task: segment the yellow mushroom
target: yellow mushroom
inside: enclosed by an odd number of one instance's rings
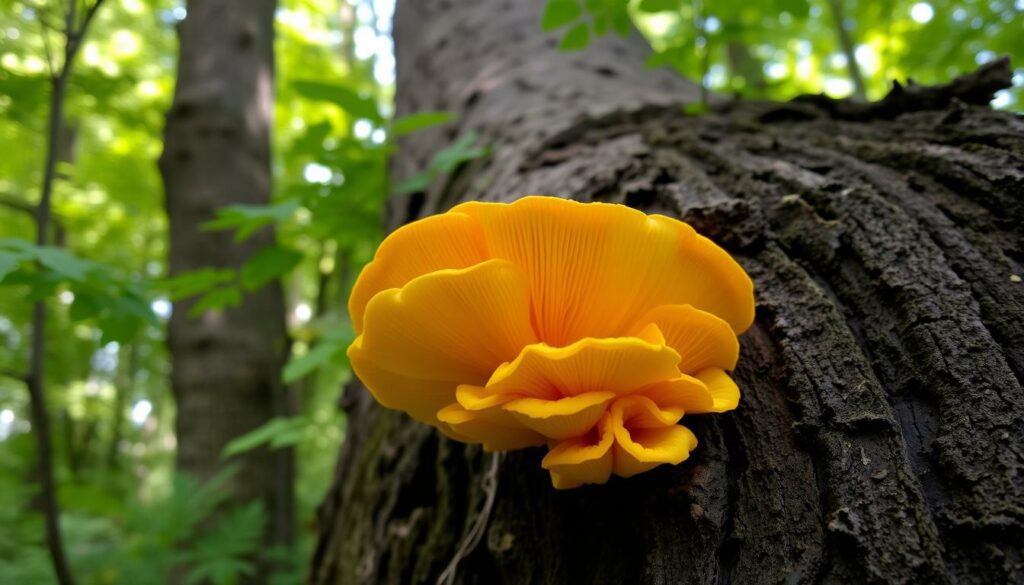
[[[681,221],[612,204],[575,202],[552,197],[529,196],[508,204],[471,202],[400,228],[386,239],[355,282],[349,301],[351,319],[358,336],[347,352],[354,371],[381,405],[401,410],[458,440],[482,444],[486,450],[507,450],[547,444],[551,448],[543,463],[557,489],[605,482],[611,474],[627,477],[664,463],[677,464],[697,445],[692,432],[677,423],[685,415],[735,409],[740,392],[727,373],[739,359],[737,336],[749,327],[754,315],[753,285],[743,269],[722,249]]]

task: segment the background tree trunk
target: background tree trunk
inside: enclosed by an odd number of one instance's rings
[[[445,108],[460,113],[458,128],[416,136],[403,143],[394,168],[399,178],[423,167],[433,151],[462,131],[477,130],[494,151],[490,159],[473,162],[426,194],[395,202],[392,225],[441,210],[466,199],[505,200],[536,192],[620,203],[684,219],[734,253],[756,282],[757,320],[744,336],[736,378],[744,397],[734,413],[693,418],[700,445],[685,464],[578,490],[555,492],[540,465],[541,448],[510,453],[500,462],[495,499],[482,542],[462,558],[455,581],[469,583],[1003,583],[1024,581],[1024,286],[1020,282],[1024,217],[1024,121],[981,105],[1011,76],[1005,60],[944,88],[908,88],[874,105],[835,103],[821,97],[786,104],[732,103],[699,117],[683,116],[677,104],[696,99],[695,85],[640,68],[641,40],[605,40],[579,54],[559,55],[537,26],[542,1],[401,1],[395,23],[398,58],[398,114]],[[350,422],[334,485],[321,508],[319,541],[310,574],[313,584],[433,583],[446,568],[482,506],[489,457],[376,404],[354,383],[345,393]]]
[[[165,150],[159,162],[165,183],[170,235],[170,275],[210,266],[239,268],[253,252],[273,242],[273,232],[264,231],[238,246],[231,231],[203,231],[200,225],[213,218],[216,210],[231,203],[268,204],[271,198],[270,140],[273,99],[273,36],[274,0],[189,0],[186,19],[180,24],[180,56],[176,89],[165,132]],[[205,480],[224,468],[220,453],[228,441],[270,420],[276,414],[283,415],[284,390],[279,378],[287,350],[282,289],[276,282],[245,296],[239,308],[206,311],[195,319],[187,315],[194,301],[175,302],[170,322],[168,342],[172,359],[172,386],[177,402],[177,469]],[[268,534],[276,544],[289,544],[293,534],[292,453],[288,449],[274,451],[258,450],[245,455],[232,483],[234,501],[263,500],[269,516]]]

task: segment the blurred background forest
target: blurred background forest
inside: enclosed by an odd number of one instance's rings
[[[38,409],[45,407],[63,544],[78,583],[160,584],[177,566],[185,582],[233,583],[265,564],[272,583],[300,583],[312,544],[316,507],[329,485],[346,419],[337,402],[349,373],[343,352],[352,337],[345,308],[349,285],[383,236],[380,219],[387,198],[410,196],[472,158],[487,156],[487,146],[472,135],[453,136],[420,174],[392,184],[385,171],[397,137],[452,120],[447,112],[425,112],[393,120],[394,62],[390,24],[394,0],[280,0],[274,10],[274,90],[271,135],[273,191],[266,204],[232,204],[214,211],[200,229],[228,234],[240,244],[273,226],[273,235],[237,266],[213,265],[170,275],[165,191],[158,166],[166,117],[174,92],[178,51],[176,29],[189,12],[184,0],[0,0],[0,471],[0,583],[49,583],[57,581],[45,536],[46,480],[39,461]],[[937,84],[1007,53],[1015,59],[1014,88],[997,93],[993,107],[1018,111],[1024,107],[1024,0],[958,2],[899,0],[717,0],[551,0],[538,18],[537,34],[553,34],[563,51],[584,50],[594,36],[628,33],[635,25],[651,40],[650,67],[670,67],[719,95],[783,101],[805,93],[878,100],[895,79]],[[166,333],[173,308],[196,318],[230,309],[267,286],[283,290],[288,360],[278,374],[295,407],[230,440],[216,457],[222,469],[204,483],[176,469],[176,410]],[[271,518],[259,502],[234,502],[228,490],[235,456],[266,449],[294,449],[295,536],[279,547],[261,546]],[[52,210],[49,226],[39,237],[41,201]]]

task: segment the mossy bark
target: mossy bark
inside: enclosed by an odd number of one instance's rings
[[[716,103],[705,115],[685,116],[678,105],[699,95],[692,84],[639,69],[637,39],[605,41],[578,55],[557,55],[536,26],[540,2],[400,2],[396,23],[399,73],[398,113],[446,108],[462,115],[456,127],[415,137],[403,145],[394,168],[399,178],[423,166],[433,150],[463,131],[476,130],[494,151],[423,194],[394,203],[392,225],[471,199],[508,200],[534,192],[621,203],[685,220],[732,252],[756,281],[757,320],[744,336],[736,377],[744,397],[734,413],[688,418],[701,443],[689,461],[604,485],[556,492],[540,466],[541,448],[510,453],[502,461],[483,540],[460,558],[455,583],[1004,583],[1024,581],[1024,298],[1024,203],[1024,120],[980,105],[1010,77],[1004,61],[943,88],[908,88],[875,105],[836,103],[818,97],[789,103]],[[343,399],[350,423],[334,486],[321,507],[319,541],[310,573],[311,583],[434,583],[449,564],[482,508],[489,455],[446,439],[399,413],[379,408],[358,384],[350,385]]]

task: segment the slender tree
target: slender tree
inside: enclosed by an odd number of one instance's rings
[[[165,185],[170,235],[169,259],[171,276],[210,266],[238,269],[258,249],[273,242],[274,234],[266,230],[237,245],[231,233],[204,231],[201,226],[220,208],[230,204],[269,204],[271,197],[270,135],[274,87],[273,36],[274,0],[190,0],[179,30],[180,48],[177,83],[165,130],[165,148],[159,162]],[[239,307],[206,311],[195,317],[189,315],[194,301],[175,302],[170,320],[168,342],[172,363],[171,385],[177,402],[177,469],[205,480],[223,469],[222,450],[230,440],[287,412],[284,388],[279,380],[287,349],[283,293],[278,280],[270,285],[245,295]],[[269,513],[268,541],[288,545],[293,537],[292,451],[260,449],[242,456],[240,470],[231,481],[234,502],[263,501]]]
[[[48,117],[48,129],[39,203],[30,210],[35,216],[37,246],[44,246],[50,243],[50,229],[53,222],[52,201],[54,186],[58,178],[57,165],[63,149],[69,142],[64,112],[68,88],[75,60],[91,24],[104,0],[95,0],[82,7],[77,0],[67,2],[60,25],[51,20],[52,14],[44,8],[40,8],[37,17],[41,25],[50,80],[50,99]],[[60,523],[60,510],[55,479],[51,424],[46,399],[46,330],[47,310],[45,300],[39,299],[33,305],[28,373],[24,376],[30,399],[30,416],[35,440],[37,473],[41,486],[40,501],[44,517],[46,541],[57,581],[62,585],[72,585],[75,581],[67,560],[62,539]],[[63,40],[62,52],[55,54],[51,49],[51,38],[55,34]]]
[[[686,463],[603,485],[556,492],[540,466],[541,449],[488,457],[394,411],[382,410],[357,383],[346,390],[348,429],[333,487],[321,508],[319,538],[309,579],[316,584],[442,583],[1009,583],[1024,580],[1024,390],[1024,287],[1020,284],[1024,215],[1024,122],[984,105],[1011,77],[1005,59],[940,88],[898,87],[882,103],[836,102],[819,97],[786,103],[721,103],[702,116],[684,116],[679,105],[699,99],[698,86],[639,66],[646,49],[638,37],[604,40],[577,54],[559,54],[537,27],[543,1],[400,1],[395,22],[398,67],[397,114],[444,108],[459,113],[458,128],[418,134],[402,143],[393,169],[397,179],[422,169],[440,142],[473,129],[494,149],[490,159],[472,162],[425,192],[393,203],[391,226],[473,199],[506,200],[537,192],[621,203],[686,220],[731,251],[756,281],[757,320],[744,337],[736,379],[744,395],[738,410],[694,423],[700,445]]]

